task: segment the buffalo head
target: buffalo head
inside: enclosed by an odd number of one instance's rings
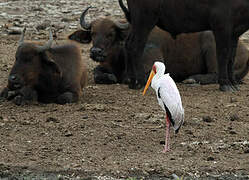
[[[19,41],[19,45],[16,52],[15,59],[16,57],[15,62],[13,66],[9,75],[8,82],[8,88],[11,90],[15,90],[20,89],[25,86],[34,87],[37,85],[38,81],[42,78],[46,79],[46,77],[41,77],[40,75],[45,71],[48,73],[53,73],[56,75],[60,76],[60,70],[56,63],[51,59],[47,56],[46,51],[48,51],[50,48],[52,44],[53,40],[51,29],[50,32],[49,40],[45,45],[41,46],[34,43],[30,43],[24,42],[24,35],[26,30],[24,27],[21,37]]]
[[[80,18],[80,24],[83,29],[84,30],[79,30],[75,32],[69,36],[69,39],[77,41],[81,43],[88,43],[92,41],[92,46],[90,50],[90,57],[95,61],[99,62],[103,62],[107,59],[109,55],[113,54],[116,49],[116,47],[121,45],[121,42],[123,42],[128,32],[129,24],[127,23],[123,23],[115,22],[109,19],[105,18],[100,18],[88,24],[85,20],[85,16],[87,12],[90,7],[83,11],[83,12]]]

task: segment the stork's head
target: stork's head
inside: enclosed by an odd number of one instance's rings
[[[165,66],[164,63],[157,61],[156,61],[152,67],[152,69],[148,79],[145,87],[143,93],[144,96],[152,80],[155,75],[158,77],[159,77],[164,74],[165,70]]]

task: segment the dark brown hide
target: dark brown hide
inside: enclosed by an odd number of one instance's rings
[[[13,99],[16,104],[24,104],[29,101],[36,100],[46,103],[50,103],[52,102],[62,104],[76,102],[82,94],[82,88],[86,85],[87,79],[87,75],[86,66],[81,57],[80,49],[75,44],[67,44],[65,45],[52,47],[44,51],[40,51],[40,46],[32,42],[30,43],[21,43],[17,50],[15,63],[9,75],[8,86],[2,91],[1,96],[10,100]]]
[[[90,31],[86,30],[79,30],[71,34],[68,38],[75,41],[82,43],[88,43],[90,38],[92,41],[92,46],[90,50],[90,55],[91,59],[99,63],[99,66],[94,69],[94,79],[96,83],[103,83],[107,84],[121,82],[124,78],[123,71],[125,67],[124,62],[124,54],[122,50],[123,48],[124,39],[127,35],[128,31],[128,28],[124,28],[119,25],[115,22],[109,19],[105,18],[100,18],[91,22],[91,27]]]
[[[128,10],[124,11],[128,20],[130,21],[132,28],[126,41],[125,47],[127,55],[127,65],[129,76],[131,79],[130,88],[141,88],[145,81],[144,72],[139,68],[142,63],[141,57],[149,35],[152,30],[156,25],[162,29],[167,31],[174,37],[181,33],[199,32],[206,30],[213,30],[216,41],[218,69],[219,69],[219,78],[220,90],[225,91],[233,91],[238,89],[236,83],[233,71],[234,60],[239,36],[249,29],[249,0],[197,0],[127,0]],[[119,0],[120,5],[123,0]]]
[[[166,71],[170,73],[174,80],[181,81],[187,78],[192,78],[197,82],[203,84],[218,83],[218,67],[216,59],[216,49],[215,40],[212,31],[206,31],[198,33],[191,33],[178,35],[177,39],[173,39],[170,34],[157,28],[155,28],[152,32],[149,37],[148,42],[153,41],[158,38],[157,42],[161,44],[161,47],[166,66]],[[249,53],[245,45],[239,40],[235,59],[234,68],[234,74],[237,81],[241,81],[242,78],[248,73],[249,67]]]
[[[146,77],[155,61],[156,60],[163,60],[166,65],[166,69],[176,81],[181,81],[189,78],[193,79],[197,82],[202,84],[217,83],[218,79],[217,74],[217,67],[215,41],[212,32],[208,31],[197,33],[185,34],[179,35],[175,41],[170,34],[156,27],[150,34],[143,53],[141,67]],[[94,70],[94,79],[96,83],[106,84],[115,83],[120,83],[125,82],[125,59],[123,50],[125,37],[128,33],[128,29],[126,30],[116,31],[114,40],[115,38],[118,42],[114,42],[107,52],[105,57]],[[110,31],[112,32],[116,24],[108,19],[104,19],[100,18],[92,23],[92,29],[90,33],[84,30],[79,30],[70,35],[69,39],[79,42],[85,42],[89,39],[95,40],[96,37],[101,36],[105,37]],[[237,80],[241,80],[248,72],[248,51],[244,45],[239,41],[235,63],[235,75]],[[106,43],[100,44],[96,47],[104,47]],[[92,39],[91,35],[92,33],[96,35]],[[110,25],[107,26],[108,22]]]

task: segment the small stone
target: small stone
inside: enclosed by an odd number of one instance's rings
[[[229,118],[230,120],[231,121],[235,121],[239,120],[239,118],[237,114],[232,114],[232,116],[231,114]]]
[[[249,153],[249,149],[245,149],[247,150],[244,150],[244,153],[248,154]]]
[[[203,121],[208,123],[213,122],[213,119],[209,116],[206,116],[202,117],[202,119]]]
[[[73,136],[73,135],[70,131],[66,131],[65,134],[66,138],[67,137]]]
[[[233,103],[238,101],[233,97],[230,98],[230,103]]]
[[[30,125],[32,123],[29,121],[25,121],[20,124],[24,125]]]
[[[187,129],[186,131],[185,129],[185,133],[191,135],[193,135],[193,132],[192,131]]]
[[[48,27],[50,26],[51,22],[47,20],[48,21],[45,21],[40,24],[36,26],[36,28],[38,31],[43,30],[44,30]]]
[[[6,126],[5,125],[5,123],[0,123],[0,127]]]
[[[46,122],[52,122],[59,123],[59,120],[55,118],[51,117],[48,117],[46,120]]]
[[[232,134],[238,134],[234,131],[233,130],[229,131],[229,135],[230,134],[234,135]]]
[[[35,7],[31,9],[33,10],[31,11],[44,11],[44,9],[40,7]]]
[[[88,117],[89,116],[85,115],[81,118],[84,119],[88,119]]]
[[[74,21],[72,19],[68,18],[62,18],[61,21],[64,22],[69,22]]]
[[[9,35],[18,35],[22,33],[22,28],[14,26],[13,27],[9,27],[7,31]]]
[[[214,157],[209,157],[208,156],[207,161],[214,161]]]
[[[56,151],[58,152],[62,152],[63,150],[63,148],[57,148]]]

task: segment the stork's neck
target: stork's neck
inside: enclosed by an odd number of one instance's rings
[[[165,71],[165,66],[164,65],[162,66],[157,67],[156,71],[157,69],[157,71],[155,75],[152,80],[151,85],[151,87],[155,90],[157,90],[159,81],[157,81],[161,78],[160,77],[164,75]]]

